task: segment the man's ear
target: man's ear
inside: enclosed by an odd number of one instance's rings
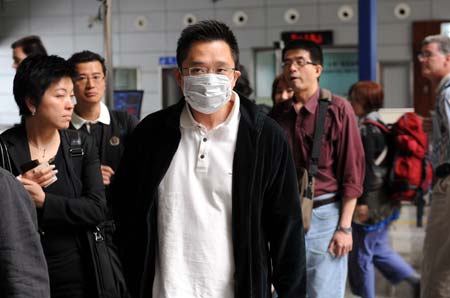
[[[323,66],[319,64],[317,65],[316,66],[316,71],[317,77],[320,77],[323,71]]]
[[[104,90],[102,91],[106,92],[107,88],[107,86],[106,81],[107,83],[107,77],[105,72],[103,75],[104,76],[103,80],[104,82],[103,86],[104,84]],[[75,81],[73,81],[74,85],[75,88]]]
[[[174,75],[178,85],[182,90],[183,88],[182,80],[182,76],[181,69],[180,68],[174,68],[172,71],[173,75]]]
[[[231,83],[232,90],[234,88],[236,83],[238,79],[241,75],[241,72],[237,70],[235,71],[234,72],[234,77]]]
[[[450,54],[446,54],[446,56],[445,60],[448,65],[450,64]]]

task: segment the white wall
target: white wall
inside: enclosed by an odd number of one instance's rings
[[[236,34],[241,50],[241,60],[248,70],[253,81],[252,47],[271,46],[274,40],[280,39],[280,32],[288,30],[334,30],[335,45],[357,45],[357,0],[219,0],[215,3],[211,0],[113,0],[113,49],[115,66],[136,66],[142,69],[142,80],[141,85],[145,91],[143,110],[144,115],[161,108],[158,80],[158,57],[174,55],[178,36],[184,27],[182,19],[188,13],[193,14],[199,19],[216,18],[229,24]],[[0,8],[0,124],[18,122],[17,110],[12,95],[12,83],[14,72],[11,66],[12,62],[10,44],[15,40],[26,35],[35,34],[40,35],[49,52],[68,58],[73,52],[86,49],[102,52],[102,33],[101,24],[96,24],[91,28],[87,27],[89,17],[97,14],[99,2],[95,0],[3,0],[3,8]],[[378,50],[380,61],[403,61],[412,59],[410,46],[411,40],[411,21],[418,20],[449,18],[450,0],[378,0]],[[394,6],[401,2],[409,4],[411,8],[411,16],[401,21],[394,16]],[[344,22],[337,17],[337,11],[343,5],[350,5],[354,10],[356,15],[350,21]],[[288,25],[283,18],[284,11],[290,8],[296,8],[300,13],[300,19],[296,25]],[[233,24],[232,17],[237,10],[243,10],[250,18],[245,26],[239,27]],[[135,19],[141,16],[147,18],[149,25],[141,30],[135,26]],[[407,88],[399,84],[398,88]]]

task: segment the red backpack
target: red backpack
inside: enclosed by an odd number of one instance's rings
[[[378,127],[385,133],[387,142],[388,150],[387,164],[388,170],[385,180],[388,189],[390,198],[395,200],[416,202],[426,192],[431,188],[432,178],[432,167],[428,157],[428,152],[427,135],[423,130],[421,118],[416,114],[411,112],[407,112],[398,119],[395,123],[388,127],[381,123],[376,121],[366,120],[363,124],[372,124]]]

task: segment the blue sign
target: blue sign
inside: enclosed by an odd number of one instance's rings
[[[159,65],[177,65],[177,61],[175,56],[162,56],[164,57],[159,57]]]

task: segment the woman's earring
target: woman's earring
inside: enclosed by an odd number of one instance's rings
[[[31,115],[34,116],[35,116],[36,111],[34,108],[31,112]]]

